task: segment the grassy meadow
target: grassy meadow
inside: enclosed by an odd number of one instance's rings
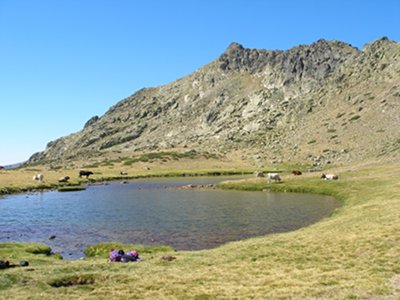
[[[77,161],[72,165],[62,165],[52,164],[31,166],[14,170],[0,170],[0,195],[41,190],[52,189],[74,190],[74,187],[79,187],[91,182],[97,182],[113,180],[125,180],[149,177],[199,176],[231,175],[252,173],[254,170],[254,166],[240,162],[236,158],[234,162],[230,159],[217,158],[204,155],[197,155],[192,157],[187,154],[182,154],[178,155],[171,152],[159,152],[155,153],[145,154],[119,158],[101,159],[100,160],[92,159],[88,161]],[[91,170],[94,174],[87,179],[85,177],[79,178],[79,170]],[[42,172],[44,176],[43,182],[37,182],[32,179],[34,175]],[[59,183],[58,179],[67,175],[71,178],[68,183]],[[128,175],[120,175],[121,171]]]
[[[279,184],[268,183],[263,177],[219,184],[219,188],[269,191],[318,193],[335,196],[343,204],[330,217],[310,226],[292,232],[269,235],[231,243],[210,250],[194,251],[176,251],[167,247],[147,247],[135,245],[113,245],[126,249],[138,248],[142,262],[130,263],[107,263],[106,255],[111,244],[93,246],[87,251],[88,256],[85,260],[65,261],[56,256],[48,256],[48,246],[28,243],[0,243],[0,258],[16,263],[23,259],[30,261],[29,267],[18,267],[0,270],[0,299],[400,299],[400,167],[398,163],[367,163],[338,167],[327,172],[339,173],[339,181],[325,181],[319,179],[320,173],[305,173],[297,178],[289,174],[288,170],[282,174],[283,182]],[[0,175],[0,189],[25,187],[26,182],[32,182],[33,170],[20,170]],[[71,175],[72,180],[78,182],[75,170],[46,170],[45,175],[46,184],[53,184],[59,176]],[[200,174],[222,169],[203,162],[197,168],[183,167],[178,173]],[[167,168],[154,170],[141,168],[141,170],[127,169],[129,176],[169,174]],[[96,168],[94,178],[118,176],[120,165],[111,169]],[[240,166],[229,170],[250,171],[250,166]],[[173,261],[163,260],[162,256],[174,256]],[[10,176],[9,181],[3,179]]]

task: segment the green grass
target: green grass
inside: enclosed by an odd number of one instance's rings
[[[32,184],[24,185],[10,186],[0,187],[0,195],[14,194],[21,193],[40,191],[46,191],[55,189],[61,192],[85,190],[85,187],[80,184],[86,181],[82,180],[81,181],[72,183],[44,183],[33,185]]]
[[[36,243],[20,243],[10,242],[8,243],[0,243],[0,256],[3,257],[7,255],[8,256],[13,258],[14,257],[20,257],[17,255],[26,252],[24,253],[50,255],[51,251],[50,247],[42,244]]]
[[[137,247],[133,245],[104,244],[92,246],[88,259],[81,261],[63,261],[42,253],[36,255],[26,250],[29,244],[7,243],[0,244],[0,259],[8,259],[13,262],[23,259],[29,259],[31,272],[23,268],[0,270],[0,299],[202,299],[400,299],[400,260],[400,183],[398,175],[400,170],[398,163],[378,165],[351,166],[330,170],[339,174],[339,181],[323,181],[318,178],[320,174],[308,173],[300,177],[282,174],[283,184],[268,184],[265,179],[255,179],[219,184],[224,188],[250,190],[292,192],[310,192],[336,196],[343,205],[331,215],[315,224],[292,232],[276,234],[230,243],[215,249],[199,251],[177,251],[167,248],[163,250],[139,251],[143,260],[137,263],[107,263],[105,257],[111,246],[116,248]],[[172,262],[161,259],[165,254],[177,257]]]
[[[172,252],[176,250],[169,246],[149,246],[129,244],[125,244],[113,242],[109,242],[107,243],[102,243],[93,245],[85,249],[84,253],[88,257],[100,257],[107,258],[109,253],[111,249],[117,249],[115,250],[123,249],[125,252],[131,250],[135,250],[142,254],[152,254],[162,252]]]
[[[325,195],[330,195],[335,197],[340,201],[343,197],[340,193],[342,187],[344,183],[341,181],[336,181],[334,187],[331,182],[319,179],[319,178],[308,179],[297,178],[297,180],[284,181],[280,183],[269,183],[265,178],[261,178],[257,179],[246,180],[239,182],[224,182],[217,184],[217,187],[224,189],[244,190],[249,191],[262,191],[283,192],[306,193],[313,193]]]
[[[146,174],[135,175],[113,176],[100,176],[90,180],[95,181],[101,182],[106,181],[120,180],[135,179],[151,178],[174,177],[187,177],[210,176],[224,176],[241,175],[245,175],[252,174],[254,170],[244,169],[222,169],[224,170],[218,169],[220,170],[186,170],[164,171],[157,171]]]
[[[60,186],[56,189],[60,192],[65,192],[78,191],[82,191],[86,189],[86,187],[81,185],[67,185],[63,186]]]
[[[138,162],[151,162],[156,160],[160,160],[165,161],[172,159],[173,160],[177,160],[185,158],[195,159],[198,155],[198,153],[194,151],[188,151],[183,153],[177,152],[154,152],[148,153],[138,156],[131,157],[131,158],[127,157],[116,160],[119,161],[124,161],[122,165],[129,166]],[[213,157],[213,156],[207,153],[204,155],[207,157]]]
[[[26,185],[8,186],[0,187],[0,195],[14,194],[35,191],[41,191],[54,189],[58,186],[54,184],[49,184],[43,183],[41,184],[32,185],[30,184]]]

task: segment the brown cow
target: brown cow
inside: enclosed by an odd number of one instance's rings
[[[65,176],[60,178],[59,177],[58,182],[62,183],[60,182],[69,182],[67,181],[71,178],[69,176]]]
[[[298,170],[293,170],[292,173],[293,175],[298,176],[302,175],[302,172]]]

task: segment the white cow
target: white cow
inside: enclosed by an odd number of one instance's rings
[[[267,176],[266,176],[268,180],[268,181],[270,184],[272,180],[274,180],[276,184],[277,183],[281,181],[281,179],[278,173],[267,173]]]
[[[33,176],[33,180],[41,182],[43,181],[44,177],[42,173],[39,173]]]
[[[338,180],[338,175],[334,174],[322,174],[320,178],[326,180]]]

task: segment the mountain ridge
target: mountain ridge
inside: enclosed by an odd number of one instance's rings
[[[29,163],[56,161],[70,161],[87,157],[89,152],[101,156],[114,152],[157,151],[164,149],[193,149],[221,154],[227,154],[234,151],[249,152],[243,159],[271,162],[295,161],[316,164],[338,163],[371,158],[393,157],[398,155],[400,144],[399,120],[400,88],[397,84],[400,78],[400,44],[385,37],[365,45],[361,51],[341,41],[328,41],[321,39],[309,45],[300,45],[287,50],[248,49],[234,42],[216,59],[186,76],[165,85],[142,89],[115,104],[103,115],[89,119],[82,130],[48,143],[44,151],[35,154],[29,159]]]

